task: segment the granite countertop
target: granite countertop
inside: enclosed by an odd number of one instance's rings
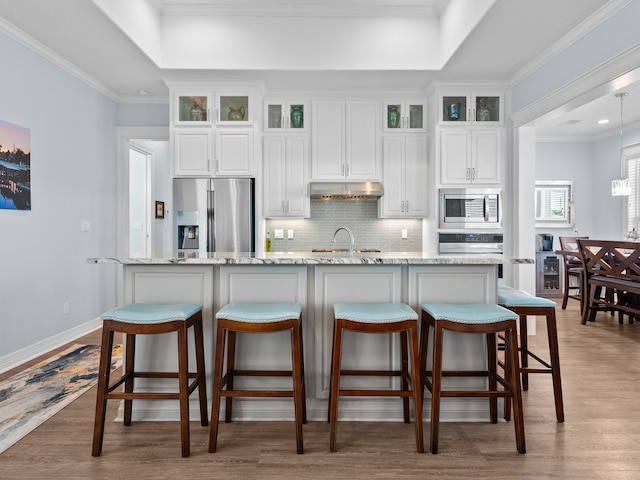
[[[99,264],[150,265],[158,264],[203,265],[286,265],[292,264],[313,265],[348,264],[362,265],[369,264],[392,265],[396,264],[427,265],[448,265],[509,264],[532,264],[536,261],[532,258],[516,258],[498,254],[492,255],[451,255],[442,255],[426,252],[371,252],[355,253],[350,257],[348,253],[304,252],[275,252],[260,254],[238,253],[222,253],[202,254],[196,257],[186,258],[179,258],[175,255],[160,256],[149,258],[106,257],[86,259],[88,263]]]

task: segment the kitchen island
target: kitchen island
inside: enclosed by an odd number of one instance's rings
[[[341,301],[368,302],[405,302],[420,313],[420,304],[427,302],[471,303],[496,301],[498,279],[497,266],[501,264],[532,264],[535,260],[527,258],[511,258],[500,255],[437,255],[420,252],[362,253],[351,256],[347,253],[276,252],[263,254],[210,254],[192,258],[163,257],[145,258],[89,258],[88,263],[118,265],[118,305],[129,303],[198,303],[203,305],[208,395],[210,399],[213,358],[213,324],[215,312],[231,301],[278,302],[302,302],[303,329],[308,416],[310,420],[326,420],[333,325],[333,303]],[[397,336],[377,335],[346,335],[342,368],[398,368],[399,342]],[[289,337],[283,334],[241,336],[237,350],[238,368],[280,368],[290,365]],[[445,338],[445,367],[452,369],[476,368],[485,359],[485,343],[479,335],[452,334]],[[400,401],[392,398],[341,399],[340,417],[352,420],[402,420]],[[171,335],[140,338],[137,347],[137,368],[174,369],[176,341]],[[234,418],[278,420],[294,418],[291,401],[280,399],[237,399],[234,404]],[[486,420],[488,416],[487,402],[480,399],[448,399],[442,406],[442,420]],[[178,405],[170,402],[134,402],[134,420],[178,420]],[[353,381],[354,386],[383,388],[396,379],[361,378]],[[450,378],[451,384],[461,388],[478,386],[473,380]],[[287,379],[273,379],[273,385],[278,385]],[[349,356],[350,351],[357,351],[359,355]],[[250,386],[253,379],[243,379]],[[429,404],[424,409],[428,418]],[[342,385],[350,385],[348,377]],[[194,402],[193,415],[198,411]]]

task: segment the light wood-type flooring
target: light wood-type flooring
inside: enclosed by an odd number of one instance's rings
[[[304,427],[305,454],[295,454],[295,434],[292,422],[247,422],[221,423],[217,454],[208,453],[208,429],[193,421],[191,428],[191,457],[181,458],[178,422],[141,422],[128,427],[108,420],[102,457],[91,457],[95,387],[0,455],[0,478],[5,479],[265,479],[397,479],[402,478],[481,479],[640,479],[640,323],[619,325],[617,319],[599,312],[596,322],[581,327],[576,301],[571,300],[568,310],[557,309],[566,420],[564,424],[556,424],[550,375],[531,376],[529,391],[524,393],[525,423],[527,454],[516,453],[513,423],[442,423],[438,455],[415,453],[414,425],[383,422],[339,422],[337,453],[329,453],[329,425],[324,422],[311,422]],[[537,320],[538,335],[530,338],[530,345],[540,345],[537,351],[546,353],[543,320]],[[111,401],[107,416],[115,419],[117,402]],[[99,343],[97,332],[79,340]],[[425,445],[428,451],[428,417],[425,421]]]

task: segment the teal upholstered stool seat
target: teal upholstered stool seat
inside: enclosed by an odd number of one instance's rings
[[[529,387],[529,373],[536,373],[551,374],[552,378],[557,422],[564,422],[564,414],[557,333],[556,314],[555,315],[556,302],[546,298],[534,296],[524,291],[501,285],[498,290],[498,303],[518,315],[519,321],[520,342],[519,346],[520,360],[520,370],[522,377],[522,387],[526,392]],[[527,316],[545,316],[549,350],[549,361],[546,360],[528,349],[528,329]],[[529,366],[529,359],[533,359],[537,368]],[[504,415],[509,418],[510,412],[507,404]]]
[[[447,397],[485,397],[489,399],[491,423],[497,423],[497,399],[502,397],[513,406],[517,452],[526,453],[520,377],[518,373],[517,338],[517,321],[518,315],[508,309],[495,304],[476,303],[470,304],[430,303],[422,304],[420,347],[421,394],[425,385],[431,393],[431,420],[430,449],[433,454],[438,453],[439,424],[441,399]],[[444,331],[471,334],[482,334],[486,336],[487,344],[487,364],[485,369],[478,368],[472,371],[449,371],[443,369]],[[488,382],[485,390],[452,389],[442,389],[443,377],[484,377]],[[504,334],[505,350],[504,375],[498,374],[497,341],[498,334]],[[427,370],[427,358],[431,329],[433,329],[433,343],[431,368]]]
[[[112,399],[124,400],[124,425],[131,425],[133,399],[156,400],[179,400],[182,453],[182,457],[190,456],[189,416],[189,397],[198,388],[201,425],[208,426],[204,357],[204,347],[201,305],[188,303],[170,304],[153,304],[133,303],[110,310],[101,315],[103,322],[101,352],[98,381],[92,455],[99,456],[102,450],[107,400]],[[177,332],[178,351],[177,372],[143,372],[135,370],[136,336],[162,334]],[[122,377],[112,382],[110,376],[111,355],[115,332],[125,335],[125,354]],[[135,378],[158,379],[173,379],[178,381],[178,392],[152,391],[148,386],[142,391],[135,390]],[[189,372],[188,329],[193,328],[194,335],[196,368],[194,372]],[[118,388],[124,384],[123,392]]]
[[[225,422],[231,422],[232,418],[233,398],[238,397],[268,398],[283,397],[293,398],[296,433],[296,449],[299,454],[304,453],[303,440],[303,425],[306,421],[306,400],[302,330],[302,304],[295,302],[254,303],[250,302],[232,302],[221,308],[216,314],[216,341],[213,379],[214,383],[212,402],[212,417],[209,444],[209,452],[214,453],[217,449],[217,438],[218,434],[221,398],[225,396]],[[288,331],[291,335],[291,368],[284,370],[264,369],[260,370],[236,369],[236,337],[237,333],[248,334],[265,334]],[[262,389],[234,388],[234,378],[241,377],[292,377],[292,389]]]
[[[507,309],[495,304],[486,304],[482,303],[474,304],[458,304],[436,303],[422,304],[422,309],[427,312],[436,320],[447,320],[453,322],[467,324],[483,324],[501,322],[507,320],[514,320],[518,318],[516,314]]]
[[[335,317],[356,322],[369,323],[387,323],[400,322],[408,320],[418,320],[418,315],[412,308],[405,304],[401,303],[383,303],[383,304],[339,302],[334,304],[334,311]]]
[[[241,302],[239,303],[229,303],[216,313],[216,318],[223,318],[240,322],[255,323],[264,323],[275,322],[300,318],[302,311],[302,304],[282,302],[278,303],[253,303]]]
[[[505,286],[500,286],[498,289],[498,303],[508,308],[511,307],[547,307],[556,308],[556,302],[542,297],[534,296],[524,291]]]
[[[133,303],[107,311],[100,316],[104,320],[112,320],[125,323],[146,324],[150,324],[174,321],[185,321],[203,308],[198,304],[151,304]]]
[[[334,329],[329,400],[330,444],[330,452],[336,452],[336,436],[339,398],[346,396],[399,396],[403,402],[405,424],[410,422],[409,398],[413,398],[414,406],[414,419],[417,451],[422,453],[424,449],[422,422],[422,400],[420,390],[420,374],[419,370],[417,314],[411,307],[402,303],[371,303],[337,302],[334,306]],[[400,338],[400,370],[343,369],[341,365],[344,331],[372,334],[389,334],[398,333]],[[382,377],[401,377],[400,389],[348,389],[339,387],[341,376]]]

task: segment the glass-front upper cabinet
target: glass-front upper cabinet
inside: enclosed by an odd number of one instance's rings
[[[308,102],[304,102],[266,101],[264,105],[264,132],[281,132],[286,131],[290,133],[307,133],[309,130],[309,115]]]
[[[384,102],[383,119],[383,130],[386,132],[426,132],[426,105],[424,102],[400,101],[398,102],[390,101]]]
[[[176,94],[175,109],[175,124],[182,125],[211,125],[211,120],[210,110],[211,108],[211,97],[209,94],[200,92],[201,93]]]
[[[216,97],[217,109],[216,125],[232,125],[236,126],[245,125],[253,125],[252,99],[251,95],[245,94],[235,94],[217,93]]]
[[[486,125],[503,125],[503,95],[500,93],[463,93],[443,94],[439,95],[439,113],[438,120],[440,124],[453,125],[460,125],[479,124]]]

